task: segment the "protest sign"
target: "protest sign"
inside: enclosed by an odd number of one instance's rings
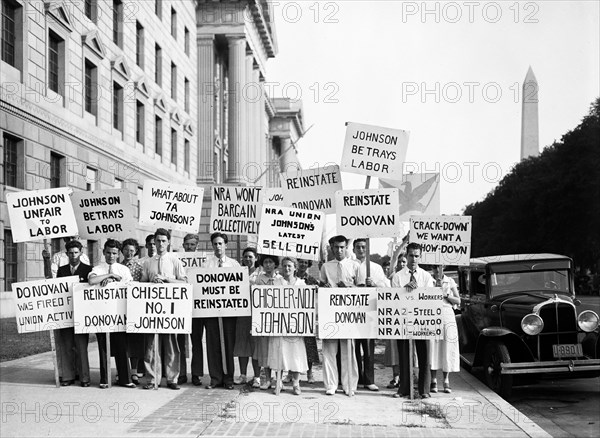
[[[440,173],[424,173],[420,174],[404,174],[401,179],[397,180],[379,179],[380,188],[399,188],[399,211],[400,221],[408,222],[411,215],[428,215],[433,216],[440,215]]]
[[[56,188],[44,190],[11,192],[6,192],[6,199],[11,227],[13,242],[39,241],[44,239],[78,235],[78,229],[70,197],[72,188]]]
[[[79,238],[84,239],[100,240],[108,235],[113,238],[123,240],[135,235],[135,222],[129,193],[125,188],[100,191],[75,191],[71,198],[79,231]]]
[[[447,265],[469,265],[471,236],[471,216],[415,216],[410,218],[410,230],[411,242],[415,242],[420,244],[422,248],[420,262],[424,264]]]
[[[410,293],[406,288],[378,288],[377,307],[377,339],[442,339],[443,327],[442,309],[443,301],[443,293],[441,288],[430,287],[413,289]]]
[[[192,317],[223,317],[250,316],[251,312],[250,303],[250,288],[248,271],[247,267],[223,267],[219,268],[188,269],[188,279],[193,285],[193,308]]]
[[[252,286],[251,291],[252,319],[252,336],[310,336],[315,334],[316,315],[315,311],[317,286],[308,286],[271,285],[267,286]]]
[[[267,188],[263,189],[262,203],[265,204],[281,206],[285,206],[283,192],[281,187],[276,187],[274,188]],[[262,207],[261,210],[262,212]]]
[[[146,180],[144,184],[143,194],[140,207],[139,224],[156,227],[162,227],[186,232],[197,233],[199,229],[202,203],[204,189],[196,186],[176,185],[160,181]]]
[[[364,190],[336,191],[337,229],[337,233],[349,238],[394,237],[400,236],[400,222],[398,218],[398,189],[368,189]]]
[[[127,332],[138,333],[191,333],[193,288],[192,284],[181,283],[163,284],[130,282],[127,289]]]
[[[341,170],[343,171],[384,178],[401,179],[408,144],[409,132],[402,130],[355,123],[347,123],[346,133],[341,163]]]
[[[258,238],[259,242],[258,253],[308,259],[318,261],[321,238],[325,215],[324,213],[291,208],[263,205]]]
[[[18,333],[26,333],[73,327],[73,283],[79,283],[79,276],[70,276],[52,279],[12,283],[13,298],[16,305],[16,319]]]
[[[377,337],[377,288],[371,288],[361,287],[359,288],[320,288],[318,292],[319,335],[321,339],[372,339]]]
[[[282,187],[285,206],[290,207],[308,210],[317,210],[329,214],[335,213],[334,197],[336,191],[342,190],[342,184],[339,166],[335,165],[314,169],[294,169],[280,174],[281,185]]]
[[[261,187],[223,186],[211,186],[212,199],[209,232],[221,232],[236,235],[254,235],[258,234],[258,226],[260,221],[261,205]]]
[[[105,287],[97,286],[93,286],[83,283],[73,285],[74,318],[74,326],[76,334],[81,334],[109,332],[125,332],[126,328],[126,321],[127,301],[126,297],[127,287],[127,283],[113,282]]]
[[[173,252],[172,254],[176,256],[182,263],[184,268],[188,271],[193,268],[201,268],[206,263],[207,257],[206,252]]]

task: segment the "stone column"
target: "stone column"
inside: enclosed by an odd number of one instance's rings
[[[229,150],[229,161],[227,181],[231,183],[238,183],[242,182],[241,170],[242,170],[243,149],[245,141],[247,118],[245,103],[242,94],[244,86],[246,82],[246,41],[244,35],[235,35],[231,36],[227,36],[228,40],[229,54],[229,93],[230,99],[229,114],[230,114],[228,146]]]
[[[197,183],[213,183],[216,170],[213,166],[214,136],[214,108],[215,94],[218,95],[214,78],[215,55],[214,46],[214,35],[200,35],[197,37],[198,57],[197,61],[198,81],[197,93],[198,101],[198,131],[197,135],[198,147],[198,170]]]
[[[267,186],[267,155],[266,128],[265,94],[266,90],[264,88],[264,78],[260,75],[260,71],[257,67],[254,71],[257,84],[259,85],[260,97],[257,110],[257,150],[256,154],[258,167],[260,171],[259,175],[262,175],[257,183],[257,185]]]
[[[292,168],[292,163],[296,163],[295,156],[295,151],[292,145],[290,137],[280,137],[281,146],[279,159],[280,163],[280,172],[286,172],[287,170]]]
[[[254,97],[253,72],[254,57],[252,51],[246,51],[246,78],[245,87],[242,91],[242,98],[244,99],[247,117],[246,134],[244,139],[242,148],[243,152],[241,169],[243,181],[248,185],[252,185],[254,173],[253,170],[248,168],[253,160],[256,146],[254,139],[254,133],[256,129],[254,113],[256,105],[254,101]]]

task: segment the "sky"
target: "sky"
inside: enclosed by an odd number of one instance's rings
[[[273,2],[272,10],[280,53],[266,65],[273,95],[302,99],[305,129],[312,127],[297,144],[299,161],[305,169],[341,161],[346,121],[409,130],[410,136],[406,162],[415,173],[438,171],[441,175],[441,214],[461,214],[468,204],[482,200],[520,159],[521,89],[527,70],[531,66],[539,84],[539,134],[541,150],[578,125],[594,99],[600,95],[600,9],[597,1],[487,2],[449,2],[353,1],[317,1]],[[361,189],[365,187],[365,176],[342,173],[344,189]],[[383,241],[375,245],[373,252],[385,251]],[[377,179],[372,179],[371,188],[378,188]]]

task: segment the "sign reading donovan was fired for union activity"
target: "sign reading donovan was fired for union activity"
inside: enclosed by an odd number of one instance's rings
[[[17,329],[19,333],[27,333],[73,327],[73,284],[79,282],[79,276],[71,276],[52,279],[12,283],[13,296],[16,307],[16,315]]]
[[[153,227],[162,227],[186,232],[197,233],[199,229],[202,203],[204,189],[197,186],[177,185],[159,181],[146,180],[144,186],[142,200],[140,207],[139,223],[143,225],[149,225]]]
[[[258,238],[259,243],[258,252],[262,254],[300,258],[318,261],[325,213],[285,207],[275,206],[264,204],[262,212]]]
[[[378,325],[377,332],[377,339],[441,339],[443,335],[443,321],[442,316],[443,294],[441,288],[430,287],[414,289],[410,292],[403,288],[377,288],[377,321]]]
[[[280,173],[281,184],[284,196],[284,202],[286,206],[308,210],[317,210],[329,214],[335,213],[335,192],[343,189],[339,165],[334,165],[321,168],[311,169],[291,169],[284,173]]]
[[[252,336],[310,336],[315,334],[316,316],[316,286],[309,286],[269,285],[267,286],[252,286],[251,291],[252,319]]]
[[[250,316],[251,312],[249,299],[250,295],[249,275],[247,267],[223,267],[221,268],[209,268],[191,269],[187,271],[189,281],[193,283],[194,289],[193,308],[192,317],[225,317]]]
[[[221,232],[236,235],[254,235],[258,234],[260,219],[262,195],[261,194],[262,187],[224,186],[212,186],[211,191],[212,195],[211,212],[209,232]]]
[[[147,283],[129,282],[127,290],[127,332],[136,333],[160,333],[165,334],[184,333],[191,334],[193,285],[185,283]]]
[[[124,188],[100,191],[75,191],[71,197],[79,230],[79,238],[84,239],[100,239],[109,236],[116,239],[122,240],[135,235],[135,222],[129,194]]]
[[[359,288],[319,288],[318,296],[319,335],[321,339],[374,339],[377,335],[377,288],[371,288],[361,287]]]
[[[408,144],[409,132],[402,130],[355,123],[347,123],[347,127],[341,164],[342,171],[391,179],[401,179]]]
[[[422,248],[420,262],[424,264],[449,265],[469,265],[470,261],[471,231],[471,216],[413,216],[410,220],[410,230],[411,242],[413,241],[420,244]]]
[[[70,197],[72,188],[55,188],[45,190],[10,192],[5,193],[11,227],[13,242],[39,241],[44,239],[78,235],[77,225]]]
[[[368,189],[364,190],[336,191],[337,229],[337,233],[350,238],[393,237],[398,237],[401,233],[400,222],[398,216],[399,206],[398,189]]]
[[[93,286],[83,283],[78,283],[73,286],[74,318],[74,329],[76,334],[84,334],[102,332],[126,332],[126,324],[127,300],[126,296],[127,288],[127,283],[114,282],[105,287],[97,286]]]

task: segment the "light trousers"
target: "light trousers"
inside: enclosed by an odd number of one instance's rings
[[[341,354],[341,371],[342,387],[346,393],[350,390],[355,391],[358,385],[358,367],[355,354],[354,340],[350,340],[350,346],[348,346],[348,340],[344,339],[324,339],[322,342],[323,364],[323,373],[324,385],[326,390],[336,390],[338,386],[338,368],[336,360],[336,355],[339,347]]]
[[[159,344],[157,350],[159,354],[155,354],[154,342],[155,334],[146,334],[146,351],[144,359],[146,370],[150,378],[148,383],[154,383],[157,378],[159,384],[162,377],[161,346],[164,348],[164,361],[166,372],[167,383],[177,383],[180,371],[180,352],[176,334],[159,334],[158,337]]]

